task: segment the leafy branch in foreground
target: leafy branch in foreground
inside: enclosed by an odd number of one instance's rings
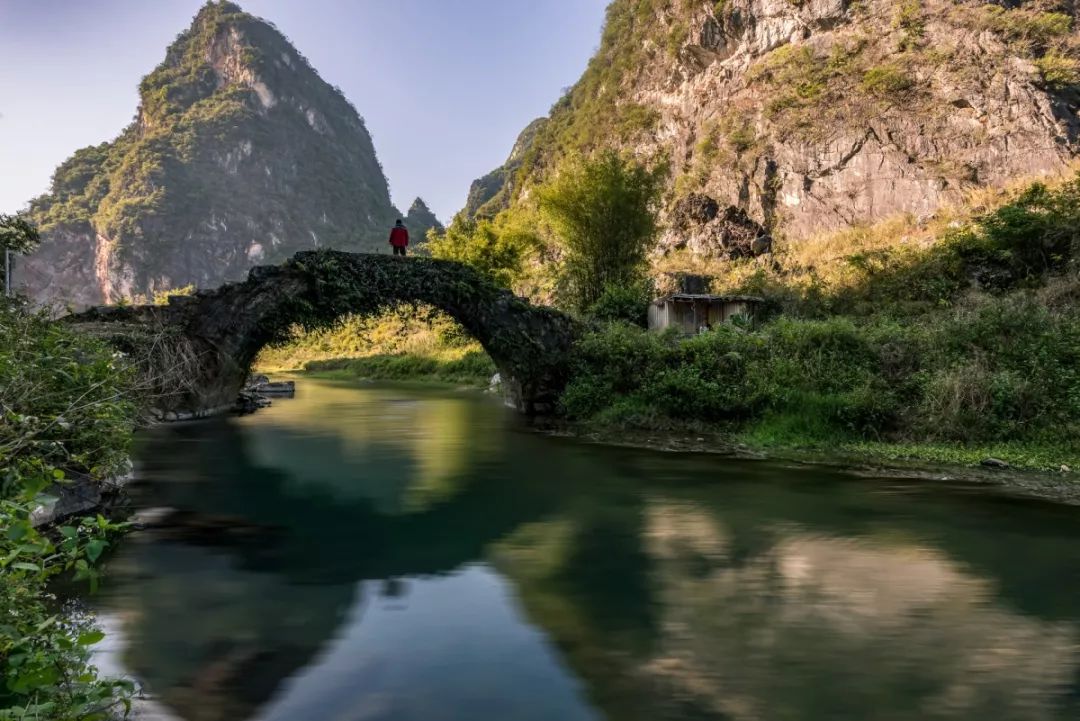
[[[33,249],[41,239],[36,227],[22,216],[18,214],[14,215],[0,214],[0,250],[8,250],[19,253],[26,253]]]

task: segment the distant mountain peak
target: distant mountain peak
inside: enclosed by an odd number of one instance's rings
[[[191,284],[206,288],[243,277],[253,264],[279,262],[299,250],[320,247],[360,250],[382,247],[385,230],[397,216],[371,138],[359,114],[340,91],[326,83],[280,31],[231,2],[208,2],[170,46],[162,63],[140,82],[137,120],[110,143],[80,150],[57,169],[50,192],[32,202],[31,215],[46,233],[41,249],[18,270],[18,281],[39,299],[63,299],[79,305],[111,301]]]
[[[410,229],[410,233],[417,239],[422,239],[426,237],[428,231],[432,229],[443,231],[443,226],[421,197],[416,197],[409,209],[405,221],[406,226]]]

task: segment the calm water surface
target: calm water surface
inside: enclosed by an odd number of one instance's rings
[[[179,509],[177,523],[130,537],[110,564],[111,577],[100,603],[102,621],[113,633],[103,664],[137,676],[174,717],[190,721],[517,720],[810,719],[1079,719],[1080,715],[1080,509],[1008,498],[979,489],[853,478],[828,470],[591,446],[529,434],[507,410],[487,397],[301,380],[299,394],[253,416],[163,427],[143,439],[137,505]]]

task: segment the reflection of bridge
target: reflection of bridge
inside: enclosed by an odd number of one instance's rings
[[[656,469],[635,452],[549,453],[546,467],[520,463],[520,476],[506,478],[505,466],[536,455],[542,439],[509,436],[503,462],[466,462],[453,492],[414,513],[380,514],[364,499],[344,503],[331,493],[292,495],[296,485],[275,469],[258,466],[242,452],[231,454],[230,474],[259,479],[250,485],[218,489],[213,511],[242,515],[255,523],[284,529],[275,540],[231,547],[224,554],[177,544],[130,544],[142,567],[168,568],[174,575],[140,585],[131,617],[148,638],[215,632],[196,655],[169,657],[167,644],[144,649],[168,657],[143,659],[138,666],[152,683],[154,671],[188,663],[187,673],[201,680],[209,669],[255,680],[246,698],[222,692],[223,712],[216,716],[205,699],[189,698],[200,719],[238,718],[263,702],[283,679],[311,658],[356,604],[356,580],[437,574],[487,558],[510,580],[528,616],[560,650],[596,705],[614,719],[653,719],[676,707],[682,719],[743,718],[733,711],[744,701],[794,717],[828,700],[841,719],[848,698],[859,711],[903,702],[917,705],[955,682],[970,684],[980,702],[1007,704],[1021,693],[995,698],[992,688],[1045,689],[1053,681],[1033,659],[1048,658],[1065,674],[1071,670],[1063,647],[1078,619],[1076,578],[1061,577],[1053,588],[1036,580],[1064,556],[1078,559],[1074,515],[1039,510],[998,517],[990,499],[868,494],[862,483],[817,470],[784,471],[794,482],[786,483],[773,465],[710,464],[716,484],[686,484],[673,479],[701,477],[694,459],[672,460],[664,484],[638,483]],[[1002,666],[991,675],[968,677],[962,670],[996,644],[1017,650],[1021,663]],[[852,680],[850,695],[817,696],[835,674]],[[162,500],[198,511],[204,499],[194,494]],[[207,569],[222,575],[219,596],[202,580]],[[226,434],[214,439],[222,450],[242,445],[241,437]],[[191,627],[177,625],[176,607],[191,607]],[[799,663],[821,657],[820,669],[808,674]],[[984,597],[987,581],[996,588],[996,604]],[[988,544],[991,527],[1009,541]],[[945,649],[925,641],[945,633]],[[902,687],[912,676],[925,693]],[[782,693],[770,685],[783,678]]]
[[[571,318],[550,308],[534,306],[497,286],[476,270],[456,262],[325,250],[301,252],[281,266],[255,267],[246,281],[170,300],[169,306],[101,307],[73,316],[70,320],[93,328],[108,322],[103,331],[123,345],[152,331],[154,348],[171,347],[173,352],[152,354],[149,360],[154,377],[166,377],[180,360],[188,359],[182,391],[170,387],[172,409],[196,410],[231,405],[259,349],[285,335],[294,324],[315,325],[332,323],[345,314],[370,315],[399,303],[428,303],[454,318],[483,346],[503,374],[516,404],[526,413],[549,409],[565,383],[567,354],[578,327]],[[172,340],[172,345],[161,343],[162,337]]]

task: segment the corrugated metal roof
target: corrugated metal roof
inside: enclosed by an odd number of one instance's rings
[[[725,295],[703,294],[676,293],[661,297],[653,301],[654,304],[662,304],[669,301],[684,302],[693,302],[697,301],[714,302],[739,302],[760,303],[764,302],[764,298],[746,295]]]

